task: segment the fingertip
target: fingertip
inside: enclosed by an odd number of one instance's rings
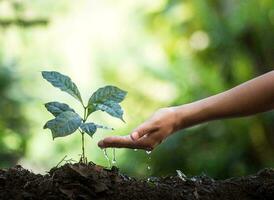
[[[134,131],[134,132],[130,134],[131,139],[134,141],[139,139],[139,135],[137,131]]]
[[[104,148],[104,144],[103,140],[102,140],[98,142],[98,146],[101,148]]]
[[[98,142],[98,146],[101,148],[105,148],[112,147],[113,146],[115,141],[115,137],[111,136],[112,137],[107,137],[102,140]]]

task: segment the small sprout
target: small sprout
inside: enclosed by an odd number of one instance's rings
[[[77,130],[81,133],[82,139],[82,153],[81,157],[80,162],[87,163],[87,159],[85,155],[84,138],[85,133],[92,137],[96,132],[98,128],[101,129],[113,130],[115,129],[105,126],[96,124],[92,122],[86,122],[89,116],[94,112],[100,110],[107,113],[112,116],[120,119],[124,122],[123,115],[123,111],[119,103],[120,103],[125,99],[127,92],[124,91],[114,86],[107,86],[100,88],[92,94],[89,100],[87,105],[84,105],[81,95],[75,83],[69,77],[58,72],[52,71],[43,71],[42,76],[55,87],[69,94],[75,98],[80,102],[83,107],[84,111],[83,118],[78,114],[67,104],[54,101],[45,104],[46,109],[56,118],[50,120],[44,125],[44,129],[51,129],[53,139],[59,137],[63,137],[72,134]]]

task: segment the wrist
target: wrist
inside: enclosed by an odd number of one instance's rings
[[[206,104],[202,101],[199,101],[195,102],[179,106],[173,107],[173,109],[175,113],[176,118],[175,127],[176,131],[196,125],[204,122],[209,120],[209,118],[208,105]]]

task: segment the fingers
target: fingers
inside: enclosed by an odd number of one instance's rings
[[[102,148],[113,147],[123,147],[128,146],[132,143],[132,139],[130,137],[126,136],[110,136],[112,137],[107,137],[100,141],[99,140],[98,146]]]
[[[131,139],[134,141],[138,140],[141,136],[140,136],[138,131],[134,130],[136,131],[133,131],[130,135]]]
[[[147,122],[141,125],[133,131],[130,135],[131,139],[134,141],[135,141],[143,137],[144,136],[149,134],[149,133],[157,131],[159,128],[155,126],[154,127],[151,123]]]
[[[108,137],[102,140],[98,143],[98,146],[102,148],[112,147],[119,148],[125,148],[140,149],[151,150],[158,144],[159,144],[158,140],[161,141],[162,139],[157,138],[159,127],[148,121],[147,121],[135,129],[130,135],[124,136],[116,136]]]
[[[147,138],[141,138],[140,140],[136,141],[132,140],[131,136],[111,136],[113,137],[108,137],[102,140],[98,143],[98,146],[102,148],[112,147],[119,148],[126,148],[139,149],[152,150],[154,146],[152,146],[153,143],[150,138],[146,137]]]

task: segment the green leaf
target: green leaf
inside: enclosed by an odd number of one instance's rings
[[[109,127],[100,125],[93,123],[82,123],[80,127],[82,131],[86,133],[92,137],[93,135],[97,130],[97,128],[105,129],[110,130],[114,130],[114,129]]]
[[[66,104],[64,103],[54,102],[50,102],[45,104],[46,109],[56,117],[63,112],[68,111],[76,112]]]
[[[82,103],[82,99],[79,91],[76,85],[69,77],[58,72],[52,71],[42,71],[42,75],[44,79],[45,79],[49,82],[55,87],[59,88],[61,90],[66,92],[71,95],[77,99]]]
[[[120,120],[124,121],[123,118],[123,111],[121,107],[118,103],[111,101],[108,101],[104,102],[100,104],[96,104],[94,105],[96,110],[100,110],[106,112],[110,115],[117,118],[122,119]]]
[[[113,86],[106,86],[101,88],[100,88],[95,92],[92,95],[89,100],[89,103],[95,103],[107,101],[113,101],[117,103],[119,103],[124,100],[124,99],[126,95],[128,93],[122,90],[117,87]]]
[[[92,137],[95,132],[96,132],[97,128],[97,126],[93,123],[82,123],[80,127],[82,131],[83,131]]]
[[[58,115],[56,118],[49,121],[45,124],[44,129],[48,128],[50,129],[52,133],[53,139],[57,137],[63,137],[71,134],[76,131],[79,127],[81,125],[82,121],[81,117],[76,113],[71,111],[65,111]]]
[[[106,86],[101,88],[100,88],[95,92],[92,95],[89,100],[88,107],[88,115],[97,110],[101,110],[106,112],[112,116],[120,119],[123,120],[123,112],[121,106],[118,104],[122,101],[123,101],[127,93],[117,87],[113,86]]]

